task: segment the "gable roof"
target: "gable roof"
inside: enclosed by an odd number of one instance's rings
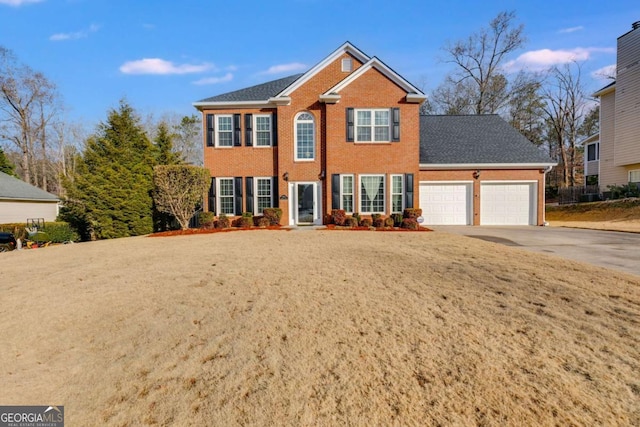
[[[268,102],[270,98],[274,97],[300,78],[304,74],[300,73],[246,88],[222,94],[204,99],[193,104],[194,106],[199,107],[220,104],[230,104],[260,102]]]
[[[19,179],[4,173],[0,172],[0,199],[3,200],[28,201],[36,201],[57,202],[61,199],[54,195],[29,184]]]
[[[498,115],[464,115],[458,116],[434,115],[420,117],[420,165],[421,169],[480,167],[506,168],[512,166],[537,168],[551,166],[557,164]]]

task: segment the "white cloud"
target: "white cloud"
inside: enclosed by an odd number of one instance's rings
[[[572,27],[561,29],[557,32],[559,33],[572,33],[574,32],[583,30],[585,28],[582,26],[574,26],[576,27]]]
[[[232,73],[228,73],[221,77],[210,77],[201,79],[193,82],[193,84],[200,85],[206,85],[223,83],[231,81],[233,79],[233,75]]]
[[[85,38],[89,36],[89,34],[96,32],[100,29],[100,25],[92,24],[89,28],[80,31],[68,33],[60,33],[54,34],[49,37],[49,40],[54,41],[58,41],[75,40]]]
[[[0,4],[3,4],[16,7],[26,4],[33,3],[37,3],[42,1],[44,0],[0,0]]]
[[[189,64],[178,64],[158,58],[145,58],[133,61],[129,61],[120,66],[120,71],[125,74],[151,74],[160,75],[183,74],[198,73],[210,70],[213,68],[213,64],[204,63],[199,65]]]
[[[258,74],[266,74],[271,75],[291,72],[304,70],[308,67],[304,64],[300,63],[290,63],[286,64],[281,64],[272,66],[267,70]]]
[[[526,52],[519,56],[517,59],[507,62],[504,67],[506,72],[516,72],[521,70],[536,71],[544,71],[554,66],[568,63],[576,61],[584,61],[590,59],[594,53],[602,52],[605,53],[615,53],[615,48],[576,48],[567,50],[561,49],[558,50],[544,49]]]
[[[616,64],[612,64],[607,66],[603,67],[592,72],[591,75],[594,79],[603,80],[611,80],[612,76],[614,79],[616,75]]]

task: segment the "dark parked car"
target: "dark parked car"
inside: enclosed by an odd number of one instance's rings
[[[0,232],[0,252],[5,252],[14,250],[16,247],[16,240],[13,234],[9,232]]]

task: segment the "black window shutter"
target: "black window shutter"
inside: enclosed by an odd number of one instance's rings
[[[392,108],[392,142],[399,142],[400,140],[400,109],[398,108]]]
[[[278,139],[277,120],[277,114],[275,111],[272,115],[272,146],[277,146]]]
[[[278,176],[274,176],[272,179],[272,206],[275,207],[279,207],[279,201],[278,180]]]
[[[233,137],[233,146],[240,146],[242,145],[241,136],[241,115],[239,114],[234,114],[233,117],[234,130]]]
[[[214,115],[212,114],[207,114],[206,117],[206,125],[207,129],[206,134],[206,145],[212,147],[210,146],[214,146],[215,137],[214,120]]]
[[[242,177],[235,177],[234,180],[234,188],[235,204],[234,208],[236,216],[237,215],[241,215],[242,213],[242,198],[243,200],[242,193]]]
[[[245,179],[246,193],[246,212],[249,212],[254,213],[254,209],[253,188],[253,184],[254,180],[253,177],[246,177]]]
[[[209,212],[213,212],[215,216],[216,208],[216,178],[212,177],[211,179],[211,183],[208,196],[208,210]]]
[[[338,174],[332,174],[332,209],[340,209],[340,175]]]
[[[248,146],[252,146],[253,144],[253,134],[252,129],[253,123],[252,118],[253,114],[245,114],[245,145]]]
[[[405,208],[414,208],[414,174],[405,174]]]
[[[346,108],[346,141],[349,142],[354,142],[354,108]]]

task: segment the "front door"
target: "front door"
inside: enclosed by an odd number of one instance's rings
[[[295,197],[296,201],[295,216],[296,224],[300,225],[313,224],[317,216],[316,183],[298,182],[295,185]]]

